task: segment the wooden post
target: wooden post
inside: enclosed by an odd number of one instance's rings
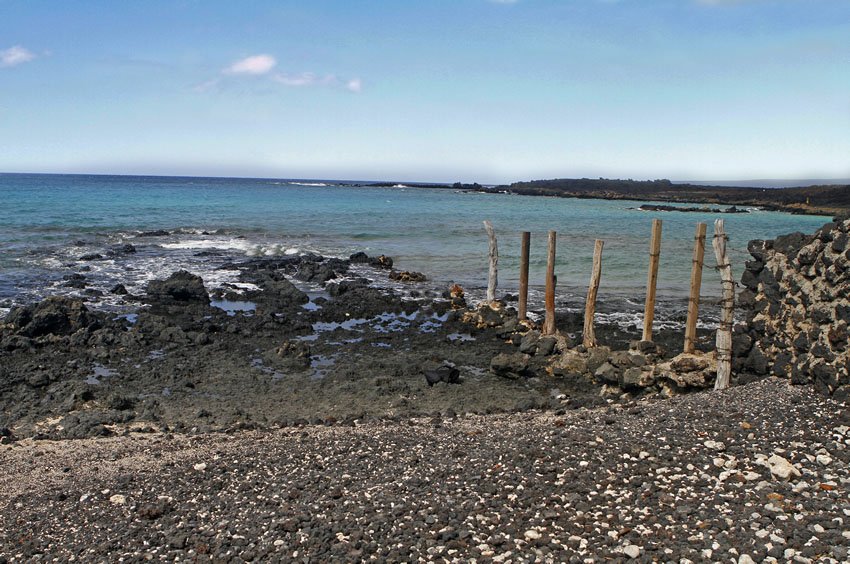
[[[520,269],[518,315],[518,320],[525,320],[527,316],[528,280],[529,272],[530,236],[530,232],[522,232],[521,237],[521,246]]]
[[[486,298],[489,303],[495,300],[495,296],[498,278],[498,252],[497,241],[493,227],[489,220],[485,220],[483,223],[489,239],[489,251],[488,249],[489,263],[488,282]]]
[[[696,327],[698,318],[705,245],[706,231],[706,223],[698,223],[696,227],[694,248],[693,253],[688,310],[685,334],[684,352],[690,354],[694,353],[695,349],[696,333]]]
[[[556,231],[549,231],[548,236],[548,250],[546,279],[545,300],[545,316],[542,334],[547,335],[551,335],[555,334],[556,327],[555,322],[555,290],[556,280],[554,272],[555,268],[556,250]]]
[[[588,348],[597,346],[594,327],[594,318],[597,295],[601,277],[601,260],[604,241],[600,240],[596,240],[594,250],[592,273],[588,291],[585,312],[583,335],[583,345]]]
[[[715,390],[728,388],[730,384],[731,372],[732,340],[733,311],[734,303],[734,282],[727,252],[726,247],[728,237],[725,233],[723,220],[718,218],[715,222],[715,231],[713,241],[713,246],[722,283],[721,315],[716,337],[717,375]]]
[[[658,272],[661,242],[662,226],[662,221],[658,219],[653,219],[652,224],[650,247],[650,255],[644,318],[644,324],[642,338],[643,341],[652,341],[652,327],[654,318]]]

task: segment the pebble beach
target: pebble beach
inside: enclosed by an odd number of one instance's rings
[[[850,542],[850,419],[846,407],[774,377],[724,391],[693,394],[667,400],[644,400],[593,408],[503,415],[413,418],[399,421],[188,435],[154,433],[72,441],[20,441],[0,448],[0,553],[4,562],[65,561],[287,561],[596,562],[615,560],[678,562],[847,561]]]

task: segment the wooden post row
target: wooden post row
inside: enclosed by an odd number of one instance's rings
[[[530,232],[522,232],[521,237],[521,246],[520,269],[518,315],[519,320],[526,320],[527,316],[528,280],[529,272],[530,236]]]
[[[595,338],[594,321],[595,310],[597,295],[601,277],[601,259],[604,242],[600,240],[595,241],[591,280],[588,290],[585,312],[583,335],[583,345],[586,347],[595,347],[597,343]]]
[[[685,338],[683,352],[690,354],[695,352],[696,332],[696,327],[698,319],[702,275],[704,260],[705,241],[706,235],[706,224],[700,222],[696,226],[691,275],[687,319],[685,333]]]
[[[734,282],[726,248],[727,238],[724,228],[724,223],[723,219],[716,219],[715,224],[715,229],[713,241],[713,246],[718,268],[720,272],[722,285],[721,313],[720,320],[716,335],[717,375],[715,390],[729,388],[731,375],[732,337],[733,312],[734,304]]]
[[[548,236],[548,249],[546,278],[545,295],[545,318],[542,333],[545,335],[551,335],[555,334],[556,327],[555,322],[555,290],[556,280],[554,272],[555,268],[556,250],[556,231],[549,231]]]
[[[653,219],[650,244],[650,255],[644,318],[644,322],[642,338],[643,341],[652,341],[652,327],[654,319],[657,282],[661,243],[662,223],[661,219]]]
[[[489,244],[488,254],[489,260],[488,282],[486,298],[488,302],[494,301],[495,297],[498,275],[498,252],[497,241],[493,227],[489,220],[485,220],[483,223],[488,236]]]

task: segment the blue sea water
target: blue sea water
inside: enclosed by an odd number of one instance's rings
[[[749,214],[653,213],[636,210],[642,202],[536,197],[408,187],[367,187],[329,181],[125,176],[0,174],[0,315],[14,305],[55,293],[76,294],[74,289],[64,287],[62,277],[85,267],[91,285],[105,289],[121,281],[132,291],[181,267],[201,274],[209,287],[235,280],[235,272],[218,268],[234,258],[315,252],[342,257],[357,251],[391,255],[399,269],[425,272],[437,289],[455,281],[477,293],[487,282],[487,239],[481,221],[491,220],[499,238],[500,289],[515,290],[518,278],[520,231],[532,231],[531,279],[536,300],[544,276],[547,230],[557,230],[559,306],[580,306],[589,277],[594,239],[605,240],[600,301],[609,304],[602,314],[634,321],[645,291],[651,219],[663,219],[663,237],[658,286],[660,303],[670,302],[666,319],[680,319],[689,281],[694,229],[698,221],[710,223],[706,265],[714,264],[710,244],[713,219],[725,219],[735,278],[741,277],[748,240],[773,238],[794,231],[813,232],[829,218],[753,210]],[[705,268],[703,295],[719,295],[719,278],[712,268]],[[139,252],[125,256],[106,256],[107,251],[122,243],[132,243]],[[91,299],[93,307],[120,308],[108,299]],[[139,238],[141,231],[166,230],[169,235]],[[86,262],[78,259],[88,253],[101,253],[105,259]]]

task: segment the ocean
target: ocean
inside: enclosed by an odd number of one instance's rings
[[[56,294],[83,296],[92,308],[123,312],[132,308],[107,291],[120,282],[132,293],[142,293],[147,282],[184,268],[202,276],[210,289],[235,280],[239,271],[221,266],[248,257],[309,253],[346,257],[355,251],[393,256],[397,269],[419,271],[428,275],[427,287],[440,291],[452,283],[462,284],[474,298],[482,296],[487,276],[487,238],[481,221],[492,220],[499,242],[499,292],[515,292],[518,282],[520,231],[531,231],[531,307],[541,308],[548,230],[557,230],[558,308],[581,310],[590,274],[594,239],[604,240],[599,316],[626,326],[640,325],[647,274],[651,219],[664,220],[658,284],[658,325],[680,326],[685,316],[695,224],[700,221],[709,223],[701,321],[706,327],[715,322],[720,286],[710,242],[715,218],[725,218],[734,277],[740,279],[749,239],[770,239],[793,231],[812,232],[830,219],[822,216],[805,216],[754,209],[745,214],[647,212],[636,209],[644,202],[536,197],[404,186],[372,187],[337,181],[80,175],[0,174],[0,317],[13,306]],[[86,276],[88,287],[104,292],[102,297],[67,286],[65,277],[78,272]],[[109,253],[122,244],[133,244],[137,253]],[[390,286],[397,284],[376,276],[375,284]],[[93,260],[80,260],[87,255],[101,255]]]

